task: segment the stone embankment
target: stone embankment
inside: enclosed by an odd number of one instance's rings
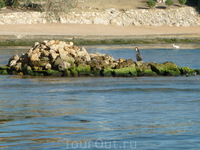
[[[141,25],[160,26],[166,25],[171,26],[196,26],[200,25],[200,17],[198,12],[192,7],[180,7],[182,8],[171,9],[173,8],[165,9],[148,9],[126,10],[120,10],[112,8],[102,12],[70,12],[66,15],[64,16],[60,16],[60,17],[59,21],[55,20],[51,20],[51,22],[56,22],[76,24],[99,24],[108,25],[110,24],[120,26],[139,26]],[[7,24],[28,24],[45,23],[49,22],[45,17],[45,13],[35,12],[15,12],[17,13],[12,13],[0,14],[0,25]]]
[[[54,40],[46,41],[40,42],[42,43],[37,42],[25,53],[20,56],[16,54],[10,58],[7,65],[0,67],[0,74],[22,75],[43,76],[64,76],[68,77],[87,76],[125,77],[142,76],[169,76],[192,75],[196,73],[200,74],[200,70],[194,70],[188,67],[183,67],[179,68],[177,65],[172,62],[166,62],[162,64],[155,63],[147,63],[140,61],[134,61],[130,59],[125,60],[121,58],[119,60],[115,60],[112,56],[106,54],[94,53],[88,53],[86,49],[83,47],[80,48],[73,44],[73,42],[69,42]]]

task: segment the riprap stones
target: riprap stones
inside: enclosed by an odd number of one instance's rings
[[[159,75],[168,76],[177,76],[187,74],[194,74],[195,70],[188,67],[183,67],[179,68],[177,65],[172,62],[166,62],[162,64],[154,63],[145,63],[141,61],[134,61],[131,59],[125,59],[121,58],[117,60],[111,56],[107,54],[93,53],[88,53],[86,49],[83,47],[80,48],[72,42],[68,42],[56,40],[46,40],[42,42],[36,42],[27,52],[22,54],[19,56],[16,54],[12,56],[9,60],[7,65],[0,68],[0,74],[22,75],[45,76],[65,76],[69,77],[74,76],[74,77],[81,76],[107,76],[122,77],[145,76],[155,76]]]

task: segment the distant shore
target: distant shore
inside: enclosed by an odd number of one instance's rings
[[[15,25],[0,25],[0,45],[29,45],[34,42],[49,39],[57,39],[62,40],[73,41],[78,44],[129,44],[134,43],[132,44],[157,43],[168,43],[185,42],[189,43],[196,42],[200,42],[200,26],[181,27],[161,26],[156,27],[154,26],[126,26],[104,25],[96,25],[76,24],[72,24],[48,23],[46,24],[37,24]]]

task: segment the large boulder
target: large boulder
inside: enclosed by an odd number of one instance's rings
[[[180,71],[178,67],[175,63],[171,62],[166,62],[162,64],[153,63],[149,65],[151,65],[151,70],[155,72],[159,75],[170,76],[176,76],[180,75],[181,72]]]
[[[186,66],[180,68],[181,75],[191,75],[195,74],[195,70],[190,68]]]

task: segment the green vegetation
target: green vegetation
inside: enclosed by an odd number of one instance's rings
[[[162,64],[158,64],[154,63],[156,64],[151,64],[151,67],[152,71],[156,72],[158,75],[171,76],[179,76],[181,72],[176,64],[175,64],[171,62],[166,62]],[[187,71],[184,73],[185,74]]]
[[[152,69],[148,69],[142,68],[143,69],[139,68],[137,70],[137,76],[157,76],[156,72],[152,71]]]
[[[20,1],[18,0],[5,0],[5,2],[6,6],[19,7],[20,7]]]
[[[46,76],[58,76],[58,77],[63,75],[63,73],[56,70],[52,70],[50,69],[44,72],[45,77]]]
[[[156,2],[153,0],[148,0],[146,3],[148,7],[152,8],[156,6]]]
[[[178,1],[181,5],[182,6],[188,1],[186,0],[178,0]]]
[[[86,65],[82,64],[78,66],[77,69],[77,70],[79,74],[79,76],[90,76],[91,72],[91,67],[88,65]]]
[[[125,67],[127,68],[122,68],[113,70],[113,73],[115,77],[126,77],[137,76],[137,71],[135,67]]]
[[[181,67],[180,70],[182,75],[186,74],[189,75],[193,74],[195,71],[195,70],[190,68],[186,66],[185,67]]]
[[[168,7],[174,4],[174,1],[172,0],[166,0],[165,3]]]
[[[8,74],[7,70],[0,70],[0,74],[4,75],[8,75]]]
[[[1,9],[1,8],[5,7],[5,5],[4,1],[0,0],[0,11]]]
[[[139,39],[126,38],[122,38],[106,39],[99,38],[95,39],[91,37],[91,39],[74,38],[73,40],[64,40],[69,42],[71,41],[75,43],[77,44],[75,45],[93,45],[110,44],[154,44],[171,43],[189,43],[200,42],[200,38],[183,38],[185,39],[177,38],[157,38],[147,39],[143,39],[137,38]],[[15,39],[17,40],[7,40],[5,41],[1,40],[0,42],[0,46],[32,46],[32,44],[38,41],[47,40],[45,39],[38,39],[22,40],[18,39],[20,40]],[[60,40],[66,39],[68,38],[64,37],[61,39],[57,39]]]
[[[200,0],[199,0],[198,5],[199,9],[200,7]]]
[[[187,67],[183,67],[179,68],[175,63],[171,62],[166,62],[161,64],[155,63],[146,63],[140,66],[131,66],[118,69],[103,68],[99,68],[94,66],[92,67],[88,65],[84,65],[82,64],[77,67],[72,67],[63,71],[54,70],[50,69],[45,71],[44,70],[40,72],[36,71],[31,71],[27,72],[27,70],[30,70],[29,67],[30,66],[24,67],[28,69],[21,71],[15,71],[10,67],[5,67],[7,66],[0,67],[0,74],[3,75],[24,75],[37,76],[41,76],[68,77],[73,77],[92,76],[97,77],[101,76],[108,77],[125,77],[146,76],[179,76],[184,75],[188,76],[193,75],[200,74],[200,69],[195,70],[191,68]]]
[[[113,73],[113,69],[105,69],[102,71],[102,75],[106,77],[111,77]]]

